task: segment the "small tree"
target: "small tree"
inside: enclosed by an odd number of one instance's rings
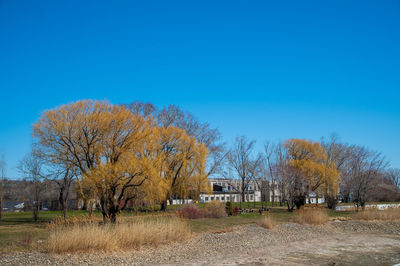
[[[208,152],[206,146],[199,142],[194,137],[190,137],[183,129],[171,126],[165,127],[158,127],[153,130],[153,137],[154,137],[156,157],[154,165],[156,166],[157,177],[160,181],[159,184],[164,187],[164,198],[161,202],[161,210],[166,211],[167,204],[167,200],[172,201],[172,196],[177,196],[181,198],[186,198],[190,193],[194,198],[198,198],[201,191],[206,191],[208,188],[206,169],[206,161]]]
[[[233,172],[240,183],[238,190],[241,193],[240,208],[242,208],[242,204],[245,200],[245,194],[248,190],[249,185],[250,181],[254,179],[257,172],[260,161],[260,158],[253,159],[252,154],[254,149],[255,141],[248,141],[245,136],[241,136],[236,138],[233,146],[227,156],[230,170]]]
[[[51,181],[57,185],[58,189],[58,199],[61,209],[62,210],[64,219],[66,219],[67,213],[67,205],[71,188],[76,172],[73,166],[68,166],[62,165],[62,166],[52,172],[48,178]]]
[[[400,169],[392,168],[390,169],[388,169],[386,173],[387,178],[391,181],[392,184],[397,187],[398,191],[400,191]]]
[[[29,197],[33,203],[33,216],[35,221],[37,221],[39,213],[41,206],[42,193],[45,189],[46,184],[43,181],[45,180],[45,176],[43,173],[43,162],[38,155],[36,151],[32,150],[29,154],[25,155],[25,157],[19,162],[18,169],[19,171],[27,182],[29,186],[28,189]]]
[[[353,146],[352,149],[351,161],[350,163],[351,167],[348,172],[349,177],[347,181],[348,183],[349,181],[350,197],[357,209],[365,207],[366,202],[372,198],[374,192],[374,188],[377,184],[381,174],[388,164],[387,162],[381,154],[381,153],[369,150],[364,147],[358,146]]]
[[[6,164],[5,165],[4,155],[1,156],[0,167],[0,221],[2,218],[2,209],[3,209],[2,205],[4,197],[4,188],[6,180],[5,172],[5,168]]]
[[[316,201],[318,205],[318,199],[319,193],[324,192],[325,196],[337,198],[336,197],[340,181],[340,176],[335,163],[328,157],[325,150],[320,143],[298,139],[291,139],[285,142],[285,144],[289,158],[289,166],[294,169],[297,174],[296,179],[301,179],[306,187],[306,190],[302,192],[298,195],[297,205],[300,206],[309,192],[314,192],[316,195]]]

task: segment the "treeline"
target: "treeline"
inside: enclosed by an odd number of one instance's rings
[[[255,153],[255,141],[239,136],[230,147],[222,143],[219,131],[206,123],[202,123],[191,114],[173,105],[159,109],[149,103],[136,102],[124,105],[114,105],[106,101],[83,100],[45,111],[33,126],[33,150],[21,160],[18,168],[24,178],[29,181],[36,220],[43,193],[50,182],[57,192],[61,208],[66,212],[66,203],[72,189],[88,208],[99,202],[104,221],[115,222],[117,214],[132,202],[149,205],[160,204],[162,210],[166,210],[167,204],[173,197],[198,199],[201,192],[210,192],[207,181],[209,176],[214,174],[239,180],[240,185],[232,184],[233,189],[240,193],[243,201],[251,181],[255,181],[261,187],[271,191],[273,202],[278,195],[280,204],[285,204],[290,212],[304,205],[310,193],[326,199],[330,208],[334,208],[338,201],[353,202],[360,208],[369,200],[399,200],[400,170],[386,168],[389,162],[379,153],[360,146],[341,143],[335,135],[319,142],[299,139],[290,139],[280,143],[265,143],[263,152]]]
[[[318,197],[324,197],[329,208],[335,208],[338,202],[353,202],[357,208],[362,207],[369,201],[395,201],[400,200],[400,169],[388,169],[388,162],[381,153],[373,151],[361,146],[340,143],[337,136],[333,135],[328,139],[323,139],[319,142],[297,139],[291,139],[275,144],[267,142],[262,153],[254,154],[255,141],[250,141],[244,137],[237,138],[228,156],[229,175],[238,177],[241,181],[241,187],[237,189],[242,193],[243,200],[248,185],[251,180],[257,181],[262,189],[264,183],[269,187],[265,188],[272,193],[272,200],[275,201],[275,196],[279,196],[279,203],[287,205],[288,211],[293,211],[294,207],[300,208],[307,203],[306,199],[312,194],[316,196],[316,200],[318,204]],[[266,180],[270,182],[262,182]]]

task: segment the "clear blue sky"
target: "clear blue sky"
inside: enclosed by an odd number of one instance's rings
[[[176,104],[220,129],[226,142],[231,142],[238,135],[246,135],[257,140],[259,148],[266,139],[277,141],[292,137],[316,139],[336,132],[344,142],[364,145],[383,152],[396,168],[400,166],[400,1],[190,1],[26,1],[0,0],[0,153],[4,154],[8,165],[7,172],[9,177],[17,177],[16,164],[31,147],[31,127],[42,111],[62,104],[81,99],[107,99],[114,103],[126,103],[136,100],[148,101],[158,105]]]

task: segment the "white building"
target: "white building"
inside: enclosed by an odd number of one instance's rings
[[[241,202],[241,181],[234,179],[224,179],[210,178],[209,182],[213,192],[207,193],[200,193],[199,198],[199,202],[203,202],[205,203],[210,202],[213,200],[217,200],[223,202]],[[274,196],[275,197],[274,201],[279,202],[280,198],[280,194],[276,185],[274,194],[271,188],[271,181],[264,180],[260,182],[250,181],[245,191],[245,197],[244,202],[259,202],[262,200],[271,202]],[[174,199],[171,204],[184,204],[191,203],[194,201],[191,199]],[[317,200],[315,193],[310,193],[305,202],[315,204]],[[318,200],[318,204],[325,203],[324,195],[319,195]]]
[[[239,180],[227,179],[209,179],[210,185],[213,189],[212,193],[209,194],[203,193],[200,194],[200,202],[209,202],[213,200],[218,200],[224,202],[229,202],[227,201],[236,202],[241,202],[241,190],[240,186],[241,182]],[[250,181],[245,191],[245,202],[261,201],[261,191],[257,183],[253,181]]]

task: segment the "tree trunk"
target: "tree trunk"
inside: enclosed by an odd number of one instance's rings
[[[33,211],[34,221],[36,222],[38,220],[39,208],[40,204],[39,206],[40,203],[37,201],[36,201],[33,207]]]
[[[88,200],[85,199],[81,201],[83,201],[83,204],[81,210],[88,210]]]
[[[165,200],[161,202],[161,209],[160,210],[165,212],[166,210],[167,212],[167,200]]]
[[[0,196],[0,221],[2,218],[2,199]]]
[[[247,207],[250,208],[250,195],[248,190],[247,193]]]
[[[88,211],[89,217],[91,217],[93,212],[93,205],[91,201],[87,202],[86,203],[86,208]]]
[[[114,211],[112,214],[111,212],[110,219],[111,223],[114,224],[116,223],[116,214]]]
[[[66,207],[66,203],[64,197],[64,189],[60,189],[59,200],[59,204],[60,202],[61,209],[63,212],[64,221],[66,218],[66,213],[67,215]]]
[[[275,199],[275,186],[273,183],[272,188],[272,198],[271,203],[272,207],[274,207]]]
[[[103,220],[103,224],[105,224],[109,221],[108,220],[107,216],[105,212],[102,212]]]

